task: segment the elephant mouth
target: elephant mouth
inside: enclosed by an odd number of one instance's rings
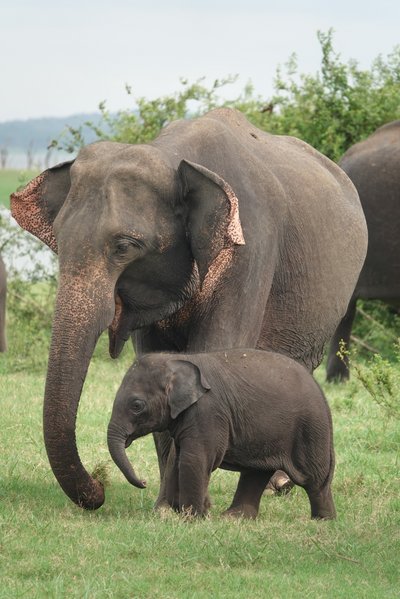
[[[135,438],[133,434],[131,435],[129,435],[125,441],[125,448],[128,448],[133,442]]]
[[[115,296],[115,311],[113,319],[108,328],[109,340],[109,353],[112,358],[118,358],[123,348],[125,343],[130,337],[133,331],[155,322],[161,322],[182,308],[185,302],[188,298],[185,296],[176,297],[168,303],[155,302],[151,305],[147,306],[143,304],[127,305],[122,299],[118,292]]]
[[[115,312],[113,320],[108,329],[109,337],[109,353],[112,358],[117,358],[120,354],[133,329],[133,315],[124,304],[120,296],[117,294],[115,298]]]

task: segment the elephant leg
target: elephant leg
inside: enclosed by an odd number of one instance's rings
[[[330,484],[321,489],[317,489],[308,487],[305,489],[309,498],[311,509],[311,518],[316,519],[336,519],[336,512],[331,490]]]
[[[153,436],[157,452],[160,474],[160,489],[159,494],[154,506],[155,510],[167,507],[171,507],[175,509],[179,506],[178,496],[180,484],[178,480],[178,466],[179,460],[177,454],[175,445],[171,437],[167,431],[162,433],[154,433]],[[202,509],[202,513],[206,513],[211,506],[211,500],[207,489],[204,494],[204,503]]]
[[[347,355],[342,359],[337,356],[337,352],[339,351],[339,344],[342,339],[345,343],[347,349],[349,345],[352,326],[354,320],[356,309],[356,300],[354,297],[350,302],[346,313],[335,332],[335,333],[331,341],[327,364],[327,381],[341,381],[349,379],[349,368]]]
[[[175,459],[173,464],[169,465],[168,472],[165,477],[166,501],[167,505],[172,507],[177,512],[179,508],[179,463],[178,465],[179,457],[179,453],[175,448]],[[172,455],[168,458],[172,460]]]
[[[254,470],[252,471],[246,471],[241,473],[236,491],[231,505],[223,514],[224,516],[249,518],[254,519],[258,515],[260,501],[266,486],[273,473],[272,471],[262,471]]]
[[[155,509],[165,507],[174,506],[168,501],[171,497],[169,491],[167,496],[167,481],[172,481],[174,477],[174,471],[177,459],[175,445],[168,431],[153,434],[154,441],[157,453],[160,475],[160,489],[158,497],[155,503]]]
[[[179,510],[185,514],[201,517],[207,514],[209,503],[207,499],[208,489],[212,468],[212,463],[208,457],[207,448],[201,443],[197,443],[190,439],[181,444],[178,466],[179,470]]]

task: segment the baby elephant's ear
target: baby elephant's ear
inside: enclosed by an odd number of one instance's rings
[[[171,412],[171,417],[174,419],[191,405],[197,402],[206,392],[210,390],[210,387],[200,370],[198,366],[189,361],[181,360],[170,360],[168,366],[170,376],[166,391],[167,397]]]

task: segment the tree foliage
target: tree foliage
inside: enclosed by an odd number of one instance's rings
[[[130,143],[149,142],[170,122],[176,119],[198,116],[218,106],[230,106],[239,109],[257,126],[272,133],[293,135],[306,141],[332,159],[337,160],[349,147],[367,136],[384,123],[400,118],[400,46],[396,47],[385,60],[381,55],[374,60],[370,69],[361,69],[353,59],[344,64],[333,48],[333,31],[317,33],[321,49],[321,67],[314,75],[299,73],[296,55],[291,56],[283,69],[278,67],[274,83],[274,94],[267,100],[255,94],[253,86],[249,83],[235,100],[223,100],[219,95],[220,90],[237,80],[234,76],[215,81],[211,86],[206,86],[203,79],[191,83],[183,78],[180,82],[182,87],[178,92],[151,100],[141,97],[133,101],[134,108],[113,114],[109,112],[104,101],[99,106],[102,118],[99,124],[88,122],[83,126],[89,127],[99,140],[111,140]],[[85,144],[83,129],[70,127],[52,144],[72,152]],[[127,86],[127,93],[132,96],[132,90]]]
[[[321,70],[314,75],[299,74],[295,55],[290,59],[286,66],[286,77],[278,70],[275,85],[276,93],[271,102],[274,110],[268,113],[265,119],[259,118],[258,125],[275,133],[293,135],[306,141],[333,160],[337,160],[350,146],[371,134],[378,127],[390,121],[400,118],[400,45],[385,60],[380,55],[373,62],[370,70],[362,70],[354,60],[346,64],[341,62],[340,57],[334,50],[332,29],[327,33],[317,33],[322,53]]]
[[[134,108],[119,111],[116,115],[107,110],[106,102],[100,102],[99,107],[101,118],[98,124],[88,121],[80,127],[68,127],[62,133],[58,139],[52,142],[51,146],[71,152],[75,152],[86,143],[84,129],[89,128],[96,136],[98,140],[105,140],[129,143],[144,143],[150,141],[156,137],[163,127],[175,120],[179,119],[199,116],[224,103],[218,95],[218,90],[236,81],[237,76],[231,76],[216,81],[208,88],[204,83],[204,77],[191,84],[187,79],[180,79],[181,87],[180,91],[151,100],[141,97],[133,100]],[[127,94],[132,96],[132,89],[126,85]]]

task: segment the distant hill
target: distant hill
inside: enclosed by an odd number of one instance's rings
[[[17,120],[5,122],[0,122],[0,146],[21,150],[29,147],[31,143],[36,148],[45,148],[53,139],[57,138],[66,126],[79,127],[86,121],[90,121],[96,124],[100,121],[100,113],[94,113],[92,114],[78,114],[65,117],[49,117],[24,120]],[[95,140],[95,136],[88,130],[88,143]]]
[[[0,122],[0,161],[2,152],[6,167],[19,169],[28,168],[45,168],[72,156],[64,152],[56,151],[48,152],[47,147],[52,140],[58,138],[67,125],[77,128],[87,121],[98,124],[101,117],[100,113],[93,113],[89,114],[77,114],[65,117],[50,117]],[[84,127],[85,139],[88,144],[95,140],[95,135],[88,129]]]

